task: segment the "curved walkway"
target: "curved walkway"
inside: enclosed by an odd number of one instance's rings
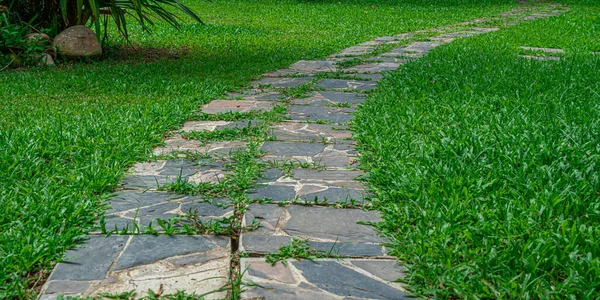
[[[205,105],[195,121],[187,122],[184,127],[167,138],[164,146],[155,149],[156,161],[137,163],[123,182],[122,189],[106,202],[109,207],[98,228],[80,248],[68,251],[64,262],[58,264],[43,289],[41,299],[54,299],[61,295],[97,296],[103,293],[116,294],[135,291],[135,297],[144,297],[150,288],[156,296],[175,293],[179,290],[213,299],[226,297],[248,299],[402,299],[410,296],[396,279],[403,277],[403,270],[395,258],[387,255],[384,239],[368,224],[380,220],[378,212],[371,209],[369,198],[360,179],[363,174],[348,125],[356,108],[377,85],[385,72],[394,70],[407,61],[421,57],[434,48],[454,40],[498,30],[497,25],[509,26],[521,22],[554,16],[566,10],[554,4],[517,9],[492,17],[420,31],[379,38],[346,49],[323,60],[300,61],[285,69],[266,74],[249,89]]]

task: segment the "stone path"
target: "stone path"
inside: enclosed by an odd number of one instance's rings
[[[395,258],[387,255],[386,242],[369,224],[380,221],[379,213],[373,210],[361,179],[364,174],[360,167],[354,141],[348,126],[358,105],[366,100],[368,92],[375,89],[384,72],[395,70],[401,65],[453,40],[500,30],[488,24],[512,25],[519,22],[554,16],[564,11],[564,7],[548,5],[530,9],[520,8],[495,16],[432,29],[378,38],[343,50],[322,60],[297,62],[288,68],[269,73],[252,83],[250,89],[234,93],[203,106],[197,120],[188,122],[166,139],[164,145],[155,149],[156,161],[137,163],[124,179],[121,188],[106,203],[108,209],[90,236],[81,246],[66,253],[64,262],[58,264],[44,286],[41,299],[54,299],[61,295],[97,296],[103,293],[118,294],[135,290],[135,297],[143,297],[150,288],[156,296],[176,293],[180,290],[210,299],[229,298],[252,299],[403,299],[410,296],[397,280],[404,276],[402,267]],[[303,259],[303,252],[281,253],[292,240],[299,240],[320,258]],[[265,255],[277,253],[286,260],[272,264],[265,261]]]

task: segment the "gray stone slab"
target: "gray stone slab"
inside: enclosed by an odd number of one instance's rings
[[[303,74],[314,74],[322,72],[336,72],[337,70],[333,61],[321,60],[310,61],[304,60],[300,60],[289,67],[293,72]]]
[[[183,181],[187,181],[188,176],[170,175],[128,175],[123,179],[122,184],[123,188],[129,190],[141,190],[156,189],[160,186],[177,182],[179,180]]]
[[[358,104],[363,103],[366,99],[366,95],[362,94],[355,93],[349,92],[325,91],[317,91],[315,93],[326,99],[330,102],[335,103],[343,103]]]
[[[242,294],[241,299],[354,299],[407,299],[411,298],[402,288],[400,284],[385,280],[353,264],[358,259],[319,259],[314,261],[304,260],[288,260],[288,265],[277,263],[272,265],[259,258],[242,258],[240,267],[247,271],[245,278],[250,281],[257,283],[261,287],[250,287]],[[389,264],[395,264],[395,260],[382,260]]]
[[[372,62],[358,65],[344,69],[344,71],[348,72],[365,73],[378,73],[392,71],[397,69],[401,64],[394,62]]]
[[[298,199],[304,201],[309,202],[326,203],[330,203],[330,204],[343,202],[354,203],[360,205],[365,204],[366,201],[364,192],[363,190],[353,189],[334,187],[330,187],[325,190],[321,191],[298,195]]]
[[[310,83],[314,79],[311,77],[282,77],[276,78],[269,77],[267,78],[263,78],[255,83],[255,85],[268,85],[275,88],[285,88],[298,87],[298,86]]]
[[[432,41],[425,41],[423,42],[414,42],[408,45],[405,49],[405,51],[414,51],[418,52],[423,53],[427,52],[440,45],[442,44],[440,42]]]
[[[114,270],[121,270],[152,263],[172,257],[200,252],[204,252],[209,251],[218,247],[222,248],[227,247],[230,238],[214,236],[209,238],[202,236],[175,236],[161,235],[157,236],[147,235],[140,235],[138,236],[133,236],[131,241],[116,263]]]
[[[184,198],[186,196],[177,194],[165,192],[150,191],[142,192],[124,191],[122,192],[118,192],[113,196],[106,200],[105,204],[110,207],[105,213],[109,214],[140,208],[139,207],[149,206]]]
[[[386,257],[385,247],[375,243],[355,243],[329,242],[307,241],[307,244],[313,249],[325,254],[341,257]],[[241,243],[241,251],[253,254],[265,254],[277,251],[281,247],[290,244],[292,238],[287,236],[260,235],[242,234],[240,241]]]
[[[325,121],[335,123],[346,123],[350,121],[353,117],[352,113],[356,110],[351,108],[328,107],[305,105],[291,105],[287,114],[292,120],[301,121]]]
[[[301,142],[324,143],[352,143],[351,137],[352,133],[346,126],[334,124],[299,123],[295,122],[286,122],[270,127],[270,134],[278,141],[292,141]]]
[[[82,293],[87,290],[91,283],[90,281],[49,281],[47,287],[45,291],[46,294],[61,293]]]
[[[407,299],[409,296],[400,290],[385,283],[366,276],[343,265],[334,261],[309,261],[303,260],[290,262],[301,271],[304,277],[311,283],[317,287],[331,293],[345,297],[363,299]]]
[[[82,248],[77,248],[66,252],[64,261],[57,264],[50,278],[51,281],[73,281],[100,280],[104,279],[110,267],[124,248],[129,238],[128,236],[113,236],[108,237],[100,236],[92,236],[82,244]]]
[[[392,282],[405,277],[406,274],[404,268],[397,263],[392,262],[388,260],[352,260],[351,263],[356,266],[382,279]]]
[[[247,196],[250,199],[268,199],[274,202],[290,201],[295,200],[296,196],[296,192],[294,186],[280,185],[264,185],[258,187],[253,191],[249,192]]]
[[[326,146],[322,144],[311,143],[293,142],[264,142],[261,149],[271,155],[282,156],[312,156],[322,152]]]
[[[293,169],[292,172],[292,178],[296,179],[300,179],[318,181],[348,181],[357,179],[360,176],[364,174],[364,172],[355,170],[322,170],[300,169]]]
[[[322,88],[326,89],[339,90],[359,90],[363,91],[377,89],[377,82],[373,81],[363,81],[340,79],[329,79],[325,78],[327,79],[323,79],[316,83],[316,86]]]
[[[359,222],[378,222],[381,220],[379,214],[373,211],[368,212],[356,209],[338,209],[326,207],[292,205],[287,207],[287,211],[291,217],[281,229],[289,235],[310,240],[349,243],[380,243],[385,241],[383,238],[379,237],[374,228],[370,226],[357,224]]]

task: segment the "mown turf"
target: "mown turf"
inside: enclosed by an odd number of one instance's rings
[[[101,212],[100,202],[115,186],[129,165],[147,156],[152,146],[158,144],[166,130],[179,126],[200,104],[245,84],[259,74],[286,66],[300,59],[309,59],[326,55],[370,38],[461,21],[510,9],[512,1],[503,1],[503,5],[491,4],[498,1],[446,0],[425,3],[421,1],[295,1],[291,0],[229,1],[212,1],[184,1],[198,12],[207,25],[185,23],[180,33],[159,23],[151,35],[138,33],[135,25],[130,25],[131,39],[135,47],[143,50],[137,59],[124,62],[119,51],[110,51],[110,59],[96,63],[73,64],[51,69],[3,72],[0,79],[0,298],[29,298],[33,296],[30,286],[39,285],[38,280],[86,231]],[[170,47],[177,55],[173,56],[160,47]],[[118,43],[118,39],[111,39],[112,44]]]
[[[600,5],[575,5],[571,12],[558,17],[527,23],[497,32],[459,41],[438,48],[425,58],[408,64],[384,79],[379,90],[361,107],[354,127],[362,153],[362,162],[369,172],[369,181],[379,200],[375,205],[385,216],[379,227],[393,240],[393,254],[407,262],[409,284],[418,294],[436,298],[509,299],[545,298],[597,299],[600,289],[600,58],[589,53],[600,50]],[[544,62],[519,58],[519,46],[552,47],[565,49],[567,53],[560,62]]]

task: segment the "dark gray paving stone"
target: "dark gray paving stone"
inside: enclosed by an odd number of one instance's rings
[[[363,81],[340,79],[331,79],[325,78],[327,79],[323,79],[316,83],[316,86],[322,88],[326,89],[343,90],[359,90],[363,91],[377,89],[377,82],[373,81]]]
[[[186,181],[189,176],[182,176],[181,178],[177,175],[128,175],[123,179],[122,184],[125,189],[132,190],[140,190],[155,189],[162,185],[171,184],[177,182],[179,177],[182,181]]]
[[[279,221],[286,209],[278,205],[274,204],[265,205],[251,204],[247,210],[244,216],[244,220],[245,224],[252,224],[254,219],[259,219],[262,226],[257,229],[250,232],[247,234],[268,234],[273,233]]]
[[[405,51],[415,51],[420,52],[422,53],[427,52],[442,44],[440,42],[432,41],[423,41],[421,42],[414,42],[408,45],[405,49]]]
[[[336,255],[342,257],[382,257],[386,256],[385,249],[383,246],[375,243],[370,244],[362,243],[323,242],[315,241],[307,241],[311,248],[318,251],[332,255]],[[266,254],[278,251],[279,247],[290,244],[292,238],[285,236],[259,235],[254,235],[242,234],[241,243],[244,252],[256,254]]]
[[[378,222],[381,220],[378,213],[373,211],[367,212],[356,209],[339,209],[324,207],[292,205],[286,208],[291,217],[287,223],[283,226],[283,231],[292,236],[300,237],[312,240],[321,240],[336,241],[344,243],[377,243],[384,242],[384,239],[378,236],[374,228],[370,226],[357,224],[357,222]]]
[[[304,277],[311,283],[317,287],[340,296],[363,299],[407,299],[408,295],[399,290],[379,281],[373,279],[333,261],[312,261],[303,260],[290,262],[301,271]]]
[[[104,229],[107,232],[120,232],[125,229],[129,232],[133,231],[136,227],[139,227],[139,219],[134,220],[122,217],[118,215],[106,215],[104,219],[105,224],[103,229],[100,224],[99,227],[99,232]]]
[[[117,236],[113,235],[108,237],[100,236],[92,236],[82,244],[82,248],[73,249],[66,252],[64,261],[58,264],[50,277],[50,281],[72,281],[95,280],[100,280],[104,279],[110,267],[124,248],[129,238],[128,236]]]
[[[108,214],[125,211],[141,207],[148,206],[184,198],[186,196],[177,194],[165,192],[150,191],[142,192],[125,191],[123,192],[118,192],[113,196],[106,200],[105,204],[111,208],[105,212]]]
[[[147,235],[139,235],[133,236],[131,241],[115,265],[114,270],[122,270],[137,266],[154,263],[154,262],[176,256],[189,254],[209,251],[218,247],[225,248],[229,241],[227,237],[222,237],[214,236],[209,239],[203,236],[175,236],[161,235],[157,236]]]
[[[269,199],[275,202],[290,201],[294,200],[296,196],[296,192],[294,186],[276,185],[263,185],[265,186],[260,186],[246,196],[250,199]]]
[[[360,171],[346,170],[322,170],[300,169],[293,169],[292,172],[292,178],[296,179],[300,179],[322,181],[320,180],[329,181],[334,181],[339,180],[348,181],[357,179],[360,176],[364,174],[364,173]]]
[[[346,202],[350,203],[354,200],[356,204],[364,204],[366,200],[365,199],[364,191],[355,189],[341,188],[335,187],[331,187],[326,190],[302,195],[299,195],[299,199],[308,202],[316,202],[320,203],[324,202],[332,204],[333,203]]]
[[[90,286],[91,282],[87,281],[50,281],[46,290],[45,289],[45,293],[49,294],[56,293],[82,293],[86,291],[89,286]]]
[[[311,77],[283,77],[277,78],[264,78],[256,82],[259,85],[269,85],[276,88],[285,88],[296,87],[305,84],[309,83],[314,79]]]
[[[326,121],[336,123],[346,123],[350,121],[353,117],[352,113],[356,111],[351,108],[323,107],[319,106],[299,105],[291,105],[287,114],[292,120],[307,121]]]
[[[258,180],[259,183],[270,182],[274,181],[280,178],[284,175],[283,171],[277,168],[268,168],[262,173],[262,177]]]
[[[310,248],[321,252],[342,257],[386,257],[385,248],[378,244],[351,243],[307,241]],[[264,254],[278,251],[279,247],[289,245],[292,239],[291,237],[284,236],[262,235],[256,235],[242,234],[241,243],[244,252],[256,254]]]
[[[405,277],[404,267],[403,269],[399,264],[386,260],[351,260],[352,264],[382,279],[392,282]]]
[[[183,213],[192,212],[197,212],[199,217],[208,217],[221,218],[233,212],[233,208],[229,199],[222,199],[218,200],[213,200],[215,203],[193,201],[184,203],[181,206],[181,210]]]
[[[268,154],[278,156],[313,156],[323,151],[326,145],[320,144],[311,143],[293,142],[266,142],[262,145],[261,150],[266,151]]]
[[[278,141],[287,141],[302,142],[335,144],[340,143],[355,143],[351,139],[352,133],[346,126],[337,124],[323,124],[309,123],[285,122],[272,126],[270,129],[270,134]]]
[[[358,104],[363,103],[366,99],[366,95],[362,94],[355,93],[349,92],[327,91],[317,91],[315,93],[323,97],[329,101],[335,103],[343,103]]]
[[[254,128],[258,126],[263,123],[263,121],[259,119],[254,119],[250,120],[245,120],[228,123],[227,125],[221,125],[216,127],[216,130],[231,129],[240,128],[238,129],[247,128]]]

